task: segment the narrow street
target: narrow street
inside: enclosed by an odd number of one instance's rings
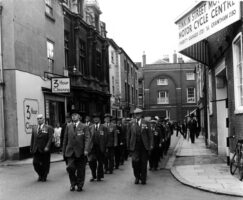
[[[169,166],[168,161],[173,160],[174,149],[179,139],[174,134],[172,138],[172,143],[169,154],[161,163],[161,169],[157,171],[148,172],[148,178],[147,185],[135,185],[130,160],[128,161],[111,175],[106,175],[104,181],[99,183],[97,182],[89,183],[90,173],[89,167],[87,169],[86,174],[86,181],[83,192],[69,192],[69,183],[67,174],[65,170],[65,166],[64,162],[51,163],[51,169],[47,183],[38,182],[36,181],[37,177],[33,170],[32,165],[10,166],[4,167],[0,167],[0,200],[27,200],[25,199],[33,200],[56,200],[79,199],[91,200],[95,199],[104,200],[114,199],[118,200],[122,200],[126,199],[131,200],[135,199],[144,200],[162,199],[169,200],[195,200],[193,199],[202,200],[208,199],[213,200],[219,199],[223,200],[236,199],[243,199],[235,197],[215,194],[203,191],[186,186],[177,181],[172,175],[169,169],[165,169]],[[175,160],[178,165],[181,160]]]

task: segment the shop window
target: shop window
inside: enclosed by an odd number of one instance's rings
[[[161,79],[157,79],[157,85],[168,85],[168,79],[163,78]]]
[[[186,73],[186,80],[195,80],[195,73],[193,72],[190,72]]]
[[[240,112],[241,114],[243,111],[243,75],[242,56],[242,35],[241,33],[237,35],[233,41],[233,55],[234,73],[234,84],[235,102],[235,112],[238,113]]]
[[[54,70],[54,43],[49,40],[47,40],[47,54],[48,66],[48,70],[49,72],[53,72]]]
[[[191,87],[189,88],[187,88],[187,103],[195,103],[196,98],[195,97],[195,88]]]
[[[169,102],[168,91],[158,91],[157,105],[158,104],[168,104]]]

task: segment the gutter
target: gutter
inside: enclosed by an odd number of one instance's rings
[[[4,125],[5,121],[4,104],[4,87],[5,85],[4,80],[3,65],[3,61],[2,44],[2,10],[3,8],[1,3],[0,6],[0,129],[2,133],[2,136],[1,134],[3,153],[2,160],[6,160],[6,141],[5,124]]]

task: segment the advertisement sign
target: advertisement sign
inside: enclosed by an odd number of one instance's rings
[[[31,134],[33,125],[34,126],[37,125],[37,116],[39,112],[39,105],[38,100],[32,99],[25,99],[23,103],[24,107],[24,119],[25,127],[25,131],[27,134]]]
[[[232,1],[201,1],[195,8],[178,20],[177,20],[176,24],[178,25],[179,31],[179,51],[180,51],[204,39],[235,22],[240,20],[240,2]]]
[[[55,77],[54,79],[54,77],[51,79],[51,83],[52,93],[70,93],[70,78],[60,77]]]

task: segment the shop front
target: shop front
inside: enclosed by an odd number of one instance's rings
[[[192,6],[189,10],[178,18],[175,23],[178,25],[179,33],[179,52],[184,55],[201,63],[203,67],[204,80],[203,97],[199,107],[202,118],[201,124],[205,129],[205,137],[208,138],[208,144],[215,149],[221,155],[226,155],[227,151],[226,140],[229,135],[236,134],[233,130],[243,131],[242,125],[238,125],[237,121],[242,119],[241,113],[236,113],[235,101],[237,100],[235,84],[238,81],[234,78],[235,74],[235,69],[237,65],[234,61],[236,59],[240,56],[242,56],[242,52],[238,53],[234,50],[234,41],[236,36],[242,32],[241,12],[242,6],[242,2],[230,1],[201,1]],[[242,78],[242,72],[238,70]],[[243,46],[241,42],[239,46]],[[238,87],[243,87],[243,84]]]

